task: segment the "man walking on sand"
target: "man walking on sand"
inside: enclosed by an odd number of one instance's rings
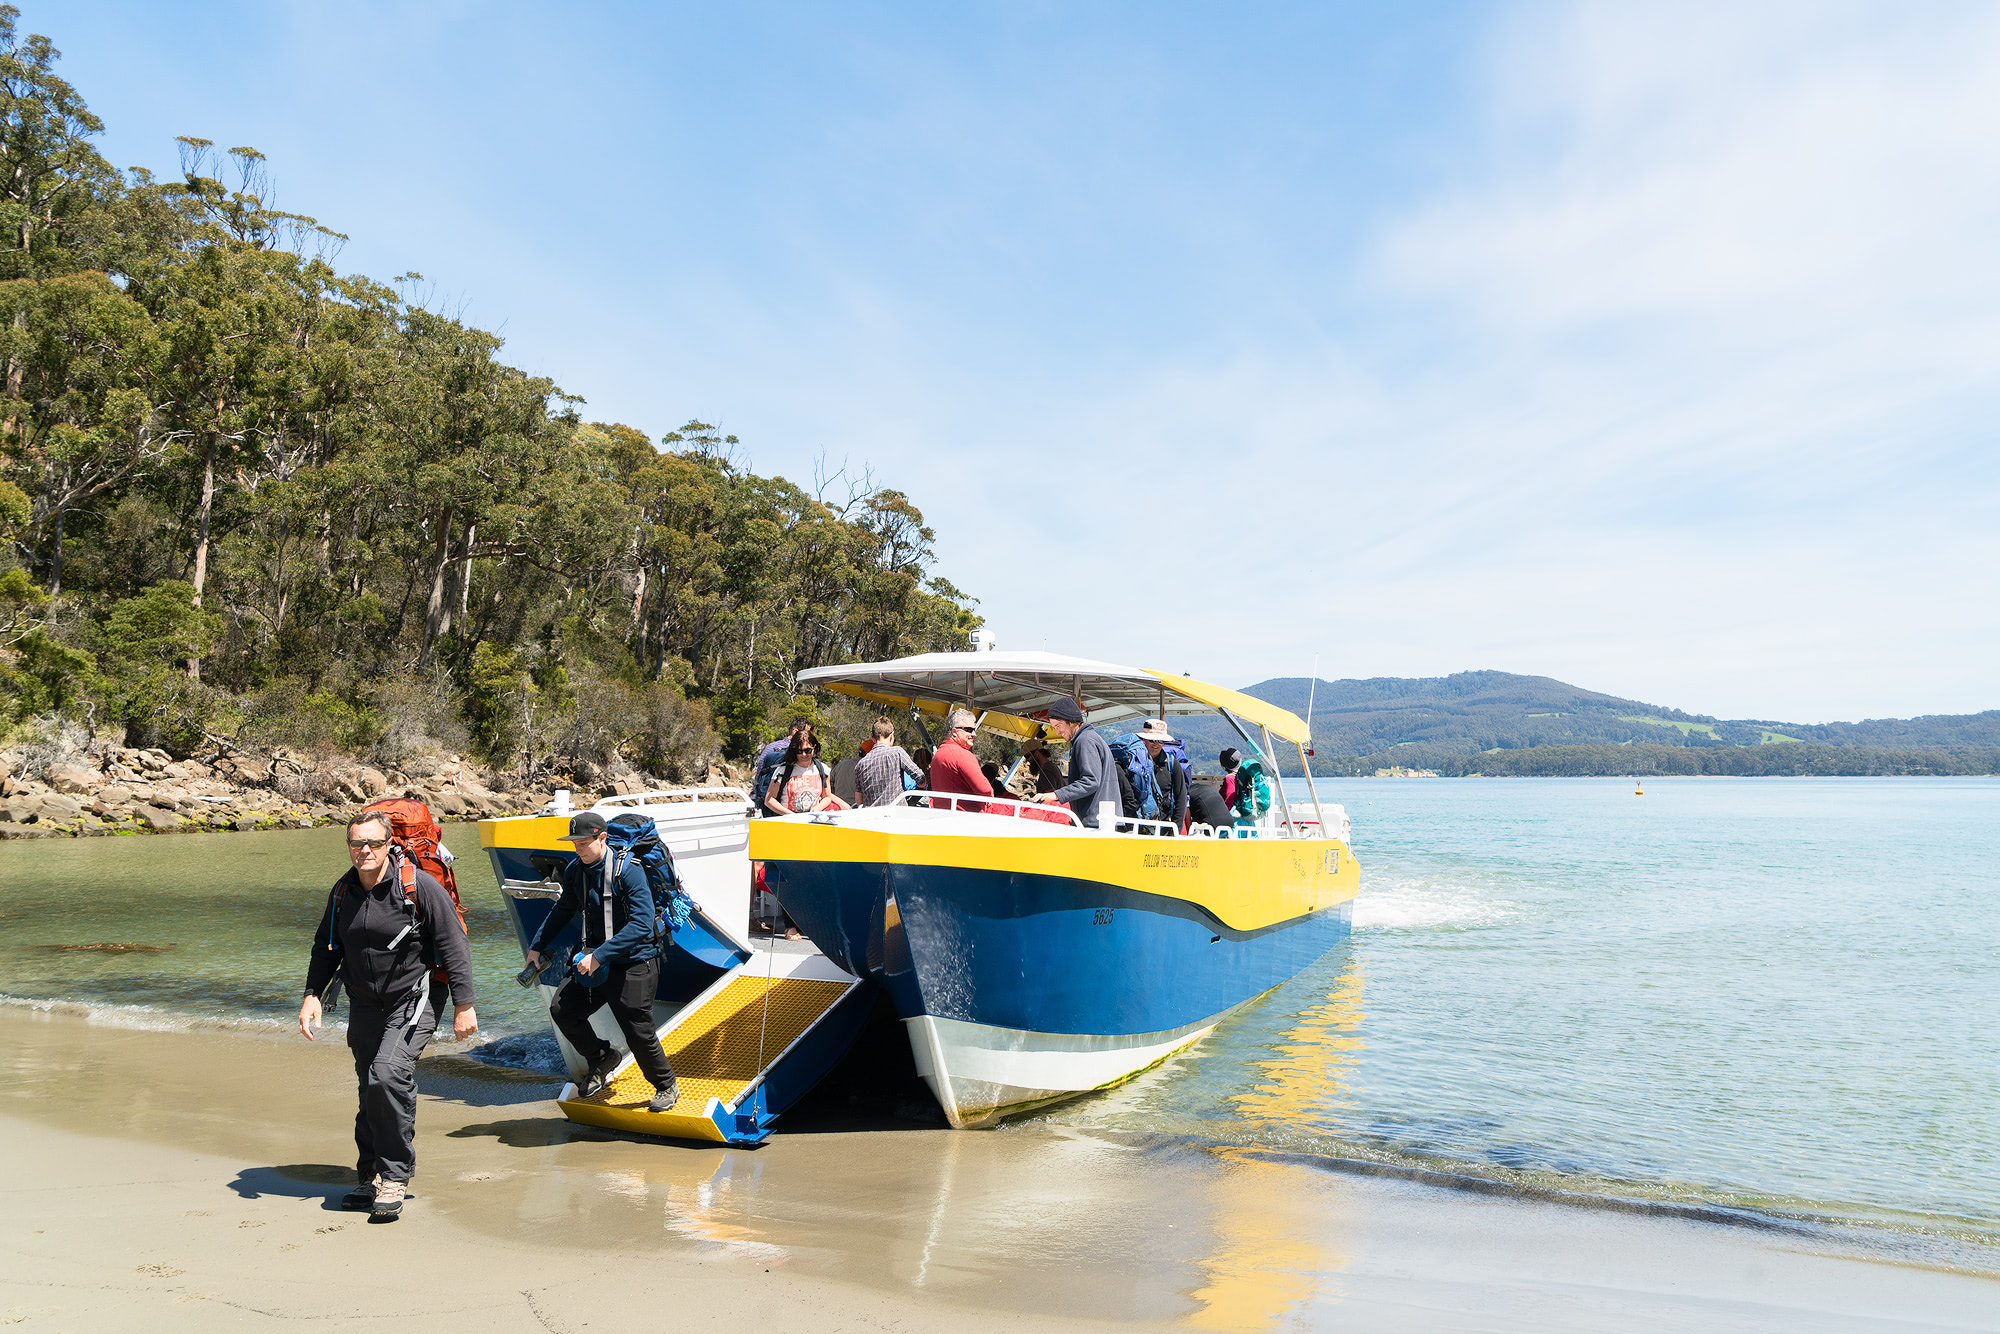
[[[358,1186],[342,1199],[342,1208],[370,1211],[372,1224],[398,1218],[414,1171],[415,1065],[437,1026],[438,1012],[430,998],[433,968],[444,967],[455,1006],[453,1036],[462,1041],[477,1030],[468,941],[448,892],[434,877],[415,869],[408,894],[393,867],[389,816],[374,812],[362,814],[346,828],[352,867],[334,886],[315,939],[299,1020],[300,1033],[311,1041],[324,1020],[324,998],[339,977],[351,998],[347,1038],[357,1077],[359,1107],[355,1123]]]

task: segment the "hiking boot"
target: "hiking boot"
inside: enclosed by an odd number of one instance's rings
[[[671,1077],[667,1084],[657,1089],[647,1107],[647,1112],[658,1113],[671,1111],[676,1105],[679,1099],[677,1080]]]
[[[343,1210],[354,1211],[361,1211],[370,1209],[376,1198],[381,1178],[378,1174],[362,1182],[341,1198],[340,1206]]]
[[[406,1183],[379,1177],[370,1212],[370,1223],[386,1223],[395,1221],[400,1215],[407,1192]]]
[[[608,1084],[610,1075],[622,1061],[622,1055],[615,1049],[608,1050],[590,1062],[585,1078],[579,1085],[579,1097],[588,1099],[602,1092]]]

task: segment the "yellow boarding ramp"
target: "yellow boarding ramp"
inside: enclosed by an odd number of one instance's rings
[[[850,975],[820,954],[759,951],[681,1009],[660,1032],[661,1047],[676,1075],[679,1097],[671,1112],[647,1111],[654,1090],[629,1054],[600,1094],[578,1099],[575,1084],[567,1085],[557,1103],[573,1122],[663,1137],[743,1145],[762,1143],[776,1119],[844,1054],[872,1007],[874,987]]]

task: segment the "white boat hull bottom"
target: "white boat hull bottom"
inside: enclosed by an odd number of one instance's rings
[[[1225,1013],[1179,1029],[1155,1033],[1115,1036],[1038,1033],[924,1015],[904,1020],[918,1073],[930,1087],[954,1129],[987,1128],[1008,1116],[1078,1094],[1111,1087],[1155,1065],[1207,1035],[1226,1017]]]

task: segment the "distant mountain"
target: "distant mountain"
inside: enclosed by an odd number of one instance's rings
[[[1808,725],[1768,720],[1728,720],[1587,690],[1551,678],[1492,671],[1470,671],[1437,678],[1371,678],[1313,682],[1307,678],[1276,678],[1246,688],[1246,693],[1304,715],[1311,690],[1317,771],[1337,757],[1378,757],[1385,765],[1431,763],[1443,757],[1554,746],[1758,747],[1796,744],[1951,751],[2000,748],[2000,712]],[[1219,748],[1240,742],[1224,720],[1176,719],[1200,767],[1209,769]],[[1408,760],[1388,753],[1408,750]]]

